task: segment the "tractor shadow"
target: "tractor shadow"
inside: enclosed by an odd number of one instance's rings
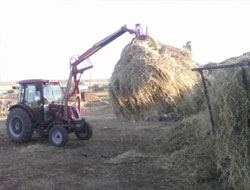
[[[29,142],[21,143],[16,143],[12,141],[8,138],[5,139],[6,144],[10,145],[8,146],[10,147],[14,147],[23,149],[27,148],[29,151],[30,147],[32,149],[46,150],[47,149],[68,149],[84,147],[88,144],[88,141],[78,140],[73,134],[71,135],[70,133],[68,141],[66,145],[62,147],[57,147],[50,144],[49,139],[48,137],[41,137],[38,135],[33,135],[33,136]],[[48,147],[52,147],[50,148]]]

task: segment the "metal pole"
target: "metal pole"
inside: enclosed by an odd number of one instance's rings
[[[242,81],[244,85],[244,88],[249,95],[249,88],[248,83],[247,76],[245,68],[242,68],[241,71],[242,77]]]
[[[90,87],[89,92],[92,92],[92,83],[91,72],[90,74]]]
[[[250,89],[249,88],[247,76],[245,68],[243,68],[241,69],[242,81],[244,85],[244,88],[247,94],[248,100],[249,102]],[[250,125],[250,120],[248,117],[248,126],[250,126],[249,123]],[[248,114],[250,115],[250,110],[248,110]]]
[[[230,68],[239,67],[246,66],[250,66],[250,61],[248,60],[244,60],[238,63],[230,64],[223,65],[211,66],[210,66],[199,68],[193,68],[192,71],[196,71],[209,70],[217,69]]]
[[[210,101],[208,94],[207,86],[205,80],[205,76],[204,78],[203,71],[201,70],[199,70],[200,73],[202,78],[203,88],[204,86],[204,91],[208,107],[210,118],[212,126],[212,132],[214,136],[215,134],[215,130],[214,121],[213,117],[212,112]]]
[[[72,74],[73,70],[72,72],[70,68],[70,74],[68,79],[66,88],[65,93],[65,97],[64,112],[64,119],[67,120],[68,120],[68,111],[67,107],[68,109],[69,94],[71,86],[72,78]]]

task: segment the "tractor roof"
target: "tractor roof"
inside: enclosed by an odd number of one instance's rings
[[[24,84],[39,83],[59,83],[62,81],[58,80],[54,80],[40,79],[27,79],[29,80],[24,80],[17,82],[20,84]]]

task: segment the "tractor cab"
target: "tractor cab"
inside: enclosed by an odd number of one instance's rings
[[[19,84],[18,103],[25,104],[29,106],[30,107],[47,104],[50,103],[62,103],[63,99],[63,92],[61,87],[61,83],[60,81],[40,80],[24,80],[19,82]]]
[[[36,79],[32,80],[24,80],[19,82],[19,88],[18,99],[17,103],[24,106],[25,107],[29,110],[36,122],[38,124],[45,122],[47,122],[48,117],[46,117],[48,109],[46,108],[51,104],[62,104],[63,102],[63,92],[61,86],[61,82],[59,81],[53,81],[47,80]]]

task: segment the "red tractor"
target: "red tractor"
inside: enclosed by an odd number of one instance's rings
[[[97,43],[95,45],[80,56],[71,60],[70,65],[70,73],[65,92],[62,88],[60,81],[35,79],[31,80],[24,80],[19,82],[19,86],[18,101],[16,105],[10,107],[9,112],[10,110],[6,123],[7,132],[10,138],[15,142],[19,143],[26,142],[30,140],[34,132],[40,134],[41,136],[48,137],[51,144],[58,147],[64,146],[68,140],[68,134],[71,132],[75,132],[76,137],[81,140],[87,140],[91,138],[93,132],[92,127],[81,115],[81,94],[79,88],[80,79],[83,72],[93,67],[88,58],[102,48],[126,32],[137,35],[134,39],[143,39],[146,37],[142,33],[141,27],[138,23],[135,30],[128,29],[126,26],[122,27],[116,32]],[[84,66],[85,67],[79,69],[77,65],[86,60],[90,63]],[[75,98],[76,100],[76,106],[69,105],[69,100]]]

